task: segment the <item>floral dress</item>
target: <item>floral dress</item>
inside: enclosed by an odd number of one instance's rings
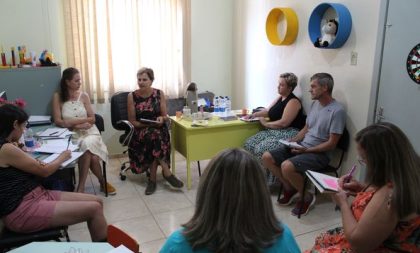
[[[164,162],[170,167],[170,137],[168,128],[166,124],[161,127],[156,127],[152,126],[148,127],[136,128],[135,129],[132,139],[129,144],[129,153],[130,165],[134,173],[141,173],[147,170],[156,159]],[[140,96],[138,90],[132,93],[135,106],[136,120],[139,120],[140,118],[152,120],[157,120],[157,117],[161,116],[161,92],[157,89],[153,89],[152,94],[148,97],[145,98]]]
[[[419,216],[408,221],[400,221],[390,236],[384,242],[381,246],[370,252],[380,253],[403,252],[420,252],[420,216]],[[305,253],[350,253],[354,252],[351,248],[350,243],[345,239],[344,230],[341,226],[337,228],[331,229],[319,235],[315,240],[315,246],[310,250],[305,251]],[[358,193],[352,204],[351,208],[356,221],[359,221],[362,215],[364,210],[374,195],[375,191],[371,191]]]

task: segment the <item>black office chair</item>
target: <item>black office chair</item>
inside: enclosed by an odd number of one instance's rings
[[[5,227],[1,230],[0,235],[0,252],[6,252],[14,248],[36,241],[49,241],[53,240],[59,242],[62,240],[59,238],[65,238],[67,242],[71,242],[67,231],[68,227],[64,226],[62,227],[58,227],[30,233],[18,233],[11,231]]]
[[[102,116],[98,114],[95,114],[95,124],[99,131],[101,133],[105,131],[104,121]],[[105,196],[108,197],[107,177],[106,170],[106,163],[107,162],[103,161],[102,165],[104,181],[104,186]]]
[[[338,179],[338,171],[341,167],[343,159],[345,154],[348,150],[350,139],[349,133],[347,129],[345,128],[344,127],[343,133],[335,149],[335,151],[339,153],[338,155],[339,159],[337,160],[339,161],[334,164],[330,164],[326,167],[318,172],[326,174],[330,173],[334,173],[334,174]],[[308,177],[304,174],[303,195],[301,198],[301,208],[303,207],[304,197],[306,189],[306,186],[308,182]],[[279,200],[281,196],[282,190],[282,186],[279,192],[277,200]],[[301,217],[300,212],[301,214],[301,210],[299,210],[299,213],[298,218],[300,218]],[[315,195],[317,194],[317,190],[315,186]]]
[[[127,99],[129,92],[118,92],[111,96],[111,122],[114,129],[125,132],[119,137],[119,141],[122,146],[128,146],[134,132],[134,127],[128,120]],[[121,164],[120,179],[125,181],[126,177],[126,171],[130,169],[129,162],[130,161],[126,161]],[[128,152],[128,149],[122,152],[125,154]],[[149,172],[147,170],[147,176],[149,176]]]

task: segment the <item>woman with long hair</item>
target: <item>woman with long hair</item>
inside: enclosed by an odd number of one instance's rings
[[[277,220],[274,213],[270,195],[259,163],[246,151],[236,148],[222,151],[210,162],[201,178],[197,194],[195,212],[192,218],[179,230],[173,233],[168,239],[160,252],[239,252],[243,253],[250,252],[300,252],[295,240],[289,228],[283,223]]]
[[[41,178],[49,176],[59,169],[60,165],[72,156],[70,151],[64,151],[53,161],[47,164],[36,160],[15,145],[23,134],[29,117],[21,108],[8,104],[0,106],[0,216],[8,229],[21,233],[28,233],[54,227],[65,226],[87,221],[90,234],[93,241],[106,241],[106,232],[107,224],[103,212],[102,200],[98,197],[87,194],[46,190],[40,184]]]
[[[306,252],[326,252],[330,253],[341,252],[420,252],[420,192],[418,188],[420,184],[420,159],[406,135],[395,125],[385,122],[368,126],[357,133],[356,137],[357,149],[361,163],[365,163],[367,171],[365,183],[351,179],[346,175],[340,178],[339,183],[341,188],[337,194],[333,195],[333,199],[341,209],[343,227],[333,229],[326,232],[317,237],[313,248]],[[351,205],[347,201],[348,194],[356,196]]]
[[[106,186],[102,172],[101,161],[108,162],[108,151],[106,146],[103,141],[99,131],[95,125],[95,117],[88,94],[80,90],[81,84],[81,76],[79,70],[71,67],[64,70],[60,81],[59,92],[55,93],[52,101],[53,109],[53,115],[54,123],[60,127],[68,128],[77,133],[72,137],[78,141],[80,150],[85,153],[78,159],[79,176],[79,180],[77,188],[77,192],[84,192],[85,184],[89,170],[89,168],[98,179],[100,184],[100,190],[105,193],[105,186],[109,195],[116,195],[116,189],[108,182]]]

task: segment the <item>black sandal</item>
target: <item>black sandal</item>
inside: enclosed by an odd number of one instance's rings
[[[177,178],[172,174],[168,177],[166,177],[162,172],[162,174],[164,178],[172,187],[177,188],[182,188],[184,185],[184,183]]]
[[[145,195],[149,195],[153,194],[156,190],[156,182],[149,180],[147,184],[147,186],[145,191]]]

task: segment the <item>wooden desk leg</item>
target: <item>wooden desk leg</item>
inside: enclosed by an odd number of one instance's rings
[[[190,190],[191,188],[192,183],[191,180],[191,174],[190,161],[188,156],[186,160],[187,166],[187,189]]]

